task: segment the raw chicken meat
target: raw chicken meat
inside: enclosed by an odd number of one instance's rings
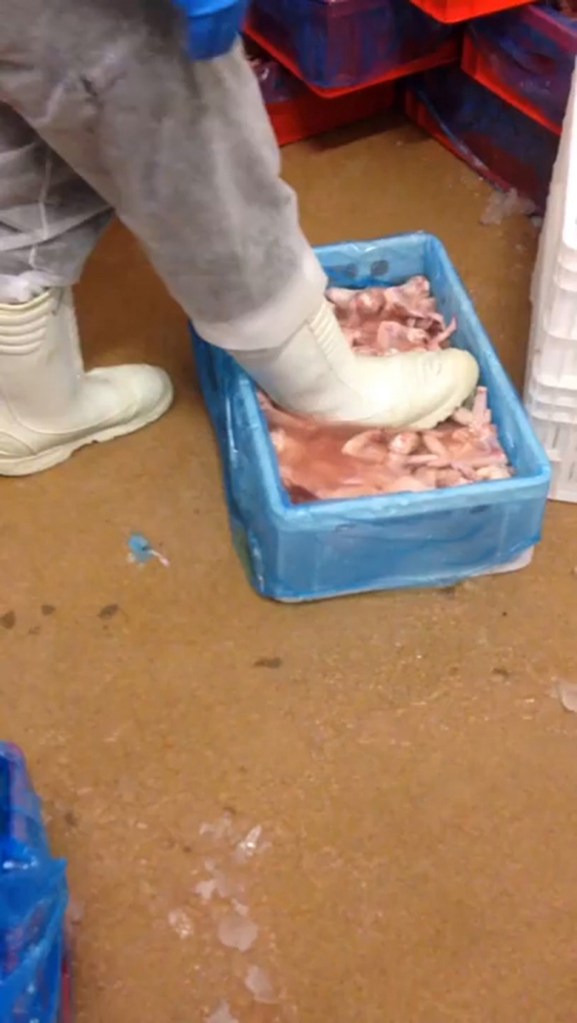
[[[456,327],[454,320],[447,328],[430,292],[429,283],[425,277],[415,276],[402,285],[394,287],[376,287],[359,291],[339,288],[329,289],[328,298],[332,302],[344,333],[353,349],[359,353],[371,355],[390,355],[421,348],[437,350],[448,345],[449,339]]]
[[[358,426],[333,425],[281,411],[262,393],[259,400],[270,429],[272,443],[278,456],[281,479],[294,503],[404,492],[420,492],[512,477],[512,472],[491,419],[485,388],[479,388],[472,409],[462,408],[447,422],[430,431],[390,431],[378,429],[359,430]],[[354,290],[334,288],[327,291],[346,337],[356,352],[382,357],[417,349],[436,350],[447,345],[456,328],[454,320],[447,326],[437,307],[426,278],[418,276],[399,286]]]

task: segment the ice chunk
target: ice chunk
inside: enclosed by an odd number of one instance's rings
[[[66,917],[68,924],[74,927],[79,925],[83,922],[84,916],[84,908],[83,904],[70,897],[67,910]]]
[[[226,948],[235,948],[242,952],[248,951],[254,944],[258,936],[258,926],[249,918],[236,912],[229,912],[219,922],[217,931],[219,940]]]
[[[236,858],[239,863],[245,862],[252,857],[258,852],[263,830],[261,825],[255,825],[248,833],[238,844],[236,848]]]
[[[562,681],[556,682],[556,692],[564,709],[569,712],[577,713],[577,683]]]
[[[245,980],[245,986],[251,993],[257,1002],[265,1004],[275,1004],[277,999],[272,982],[267,972],[261,967],[257,965],[252,965],[248,968]]]
[[[208,822],[203,822],[199,829],[200,836],[211,836],[215,841],[220,842],[230,837],[233,831],[233,817],[232,813],[225,811],[221,817],[216,821],[212,823]]]
[[[217,881],[214,879],[207,879],[197,883],[194,889],[195,894],[199,896],[203,902],[208,903],[217,890]]]
[[[519,195],[515,188],[507,192],[497,191],[493,192],[480,219],[480,223],[485,226],[501,224],[504,219],[518,215],[530,215],[535,214],[536,210],[535,204],[530,200]]]
[[[215,872],[215,879],[216,889],[220,897],[224,899],[228,899],[233,897],[239,892],[239,885],[233,880],[220,871]]]
[[[192,921],[186,912],[181,909],[174,909],[168,913],[168,920],[169,924],[182,940],[189,939],[194,933],[194,926]]]
[[[227,1002],[223,1001],[211,1015],[206,1019],[206,1023],[238,1023],[237,1018],[232,1015],[230,1008]]]

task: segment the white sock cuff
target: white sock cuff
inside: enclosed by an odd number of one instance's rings
[[[26,304],[57,284],[50,275],[35,271],[28,271],[22,274],[15,276],[4,275],[0,274],[0,304],[9,305]]]

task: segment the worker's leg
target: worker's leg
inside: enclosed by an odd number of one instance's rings
[[[95,190],[107,200],[139,238],[165,282],[207,340],[229,348],[275,398],[294,409],[337,418],[396,425],[418,421],[428,423],[452,412],[476,381],[476,365],[462,353],[415,354],[376,364],[351,354],[323,298],[324,275],[300,231],[295,196],[279,179],[279,157],[256,84],[239,48],[210,64],[189,62],[182,25],[169,0],[17,0],[0,0],[0,93]]]
[[[84,374],[69,286],[76,282],[86,258],[110,216],[108,205],[59,158],[12,109],[0,103],[0,474],[18,475],[53,466],[83,444],[129,432],[159,416],[170,401],[171,387],[164,373],[147,367],[121,367]]]
[[[0,303],[26,302],[48,288],[69,286],[77,282],[86,259],[111,215],[108,205],[60,159],[16,113],[7,106],[0,104]]]

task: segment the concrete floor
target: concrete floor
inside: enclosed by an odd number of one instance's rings
[[[47,805],[55,850],[69,859],[71,884],[85,915],[76,932],[77,1023],[201,1023],[225,1000],[238,1023],[489,1023],[568,1023],[575,1018],[575,920],[577,912],[577,720],[550,695],[556,678],[576,681],[577,511],[570,506],[550,506],[545,541],[532,568],[522,574],[474,581],[451,593],[379,595],[301,607],[278,607],[253,596],[230,546],[215,446],[193,379],[185,323],[127,234],[115,227],[95,254],[79,292],[79,309],[89,362],[152,359],[170,370],[178,388],[176,406],[162,422],[137,436],[86,451],[58,470],[30,480],[1,482],[0,615],[13,610],[16,624],[0,629],[1,734],[23,745]],[[296,146],[285,152],[286,175],[300,193],[305,227],[314,243],[424,228],[441,236],[477,302],[480,313],[517,382],[522,376],[528,319],[527,293],[535,247],[534,228],[520,217],[489,228],[478,224],[490,190],[451,156],[403,122]],[[204,904],[193,888],[220,864],[260,934],[247,955],[224,948],[215,934],[224,903]],[[227,810],[235,835],[261,824],[266,847],[243,867],[232,868],[228,836],[198,835],[203,823],[219,820]],[[146,534],[171,560],[170,568],[127,564],[127,537],[134,528]],[[266,970],[277,990],[277,1006],[257,1005],[242,984],[249,963]]]

